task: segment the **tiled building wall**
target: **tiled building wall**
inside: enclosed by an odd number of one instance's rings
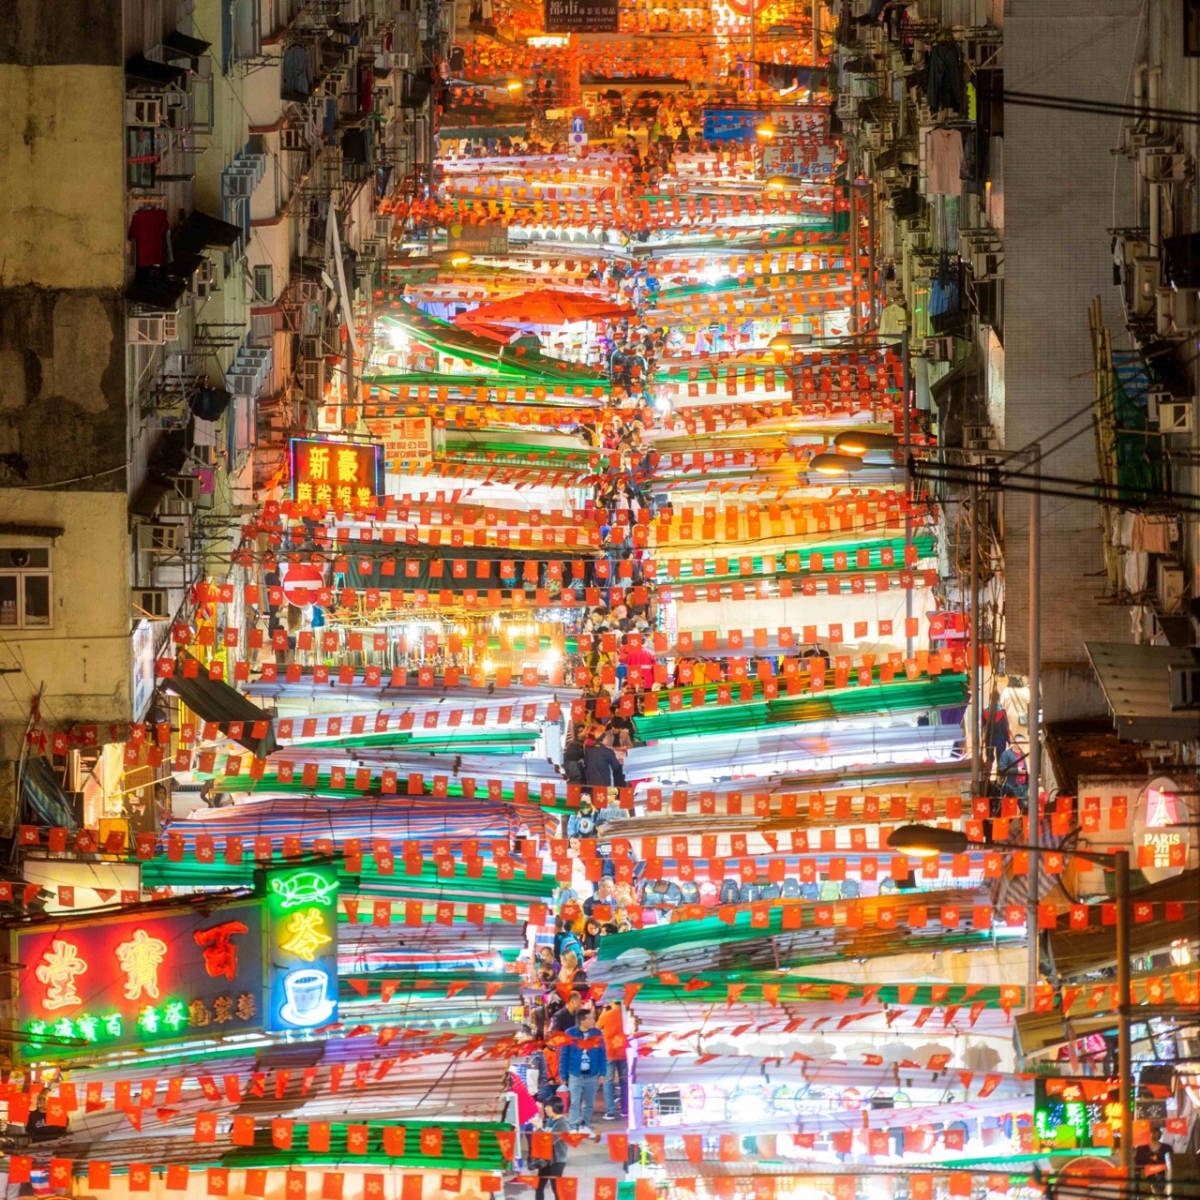
[[[1006,322],[1005,327],[1006,405],[1004,445],[1013,451],[1040,440],[1048,454],[1045,473],[1089,480],[1098,472],[1089,408],[1094,395],[1093,358],[1087,311],[1093,297],[1101,296],[1106,320],[1115,331],[1121,324],[1107,229],[1131,223],[1129,163],[1110,154],[1120,134],[1117,117],[1081,115],[1008,104],[1005,115]],[[1092,682],[1083,645],[1086,640],[1131,640],[1128,610],[1098,603],[1105,589],[1099,509],[1092,503],[1042,498],[1042,655],[1046,719],[1103,712],[1103,701]],[[1010,0],[1005,6],[1005,87],[1011,90],[1124,102],[1139,33],[1139,0]],[[1007,669],[1023,673],[1028,670],[1028,505],[1025,497],[1008,495],[1005,502]],[[1073,414],[1081,414],[1060,430],[1050,431]]]

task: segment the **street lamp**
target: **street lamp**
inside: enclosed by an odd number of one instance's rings
[[[1110,853],[1076,850],[1068,852],[1081,860],[1113,870],[1115,874],[1118,1056],[1118,1080],[1121,1102],[1120,1166],[1127,1179],[1132,1179],[1134,1156],[1131,1119],[1133,1093],[1130,996],[1132,967],[1131,940],[1130,857],[1129,849],[1117,849]],[[907,855],[925,857],[962,853],[971,848],[1008,851],[1025,851],[1037,857],[1047,851],[1039,845],[973,842],[961,831],[917,824],[900,826],[889,834],[887,843],[890,848]],[[1030,889],[1030,952],[1037,955],[1037,893]],[[1031,824],[1038,820],[1038,802],[1036,796],[1032,800]]]
[[[833,444],[836,451],[852,454],[860,455],[872,450],[882,450],[889,451],[899,449],[902,444],[896,434],[853,430],[840,433],[835,436]]]
[[[856,473],[864,467],[863,459],[854,455],[832,452],[825,452],[815,455],[810,462],[810,469],[822,475],[836,476]]]

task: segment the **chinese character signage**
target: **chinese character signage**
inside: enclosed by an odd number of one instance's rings
[[[58,921],[14,933],[13,959],[25,965],[17,979],[17,1019],[20,1029],[33,1036],[80,1038],[102,1050],[200,1036],[210,1037],[262,1028],[263,960],[261,904],[252,902],[212,908],[208,911],[146,910],[99,918]],[[34,1040],[29,1053],[79,1053],[78,1049],[40,1045]]]
[[[1043,1146],[1053,1146],[1065,1149],[1083,1149],[1113,1145],[1113,1130],[1121,1124],[1120,1090],[1116,1081],[1102,1078],[1066,1077],[1039,1077],[1035,1082],[1034,1123],[1036,1135]]]
[[[618,31],[619,0],[545,0],[545,16],[544,27],[546,33],[611,33]]]
[[[337,915],[338,881],[336,867],[324,863],[268,872],[265,884],[269,965],[267,1028],[275,1031],[313,1029],[337,1021]]]
[[[490,223],[475,224],[455,222],[447,227],[447,250],[487,256],[505,256],[508,252],[508,229],[505,225]]]
[[[403,464],[425,463],[431,461],[433,456],[433,443],[432,422],[430,418],[386,417],[368,421],[368,426],[372,433],[382,444],[386,469],[394,471],[400,470]]]
[[[349,508],[373,507],[382,492],[382,458],[379,445],[331,441],[319,439],[292,439],[290,448],[292,495],[296,501],[313,503],[324,508],[344,507]]]

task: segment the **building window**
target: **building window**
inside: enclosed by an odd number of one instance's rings
[[[49,628],[51,624],[51,602],[52,598],[50,556],[50,550],[45,547],[0,548],[0,627],[17,628]]]

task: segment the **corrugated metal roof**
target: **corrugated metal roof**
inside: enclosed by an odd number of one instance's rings
[[[1190,648],[1087,642],[1086,649],[1113,716],[1118,737],[1122,740],[1186,741],[1200,736],[1200,711],[1172,710],[1170,702],[1170,670],[1175,667],[1197,667],[1197,658]]]

